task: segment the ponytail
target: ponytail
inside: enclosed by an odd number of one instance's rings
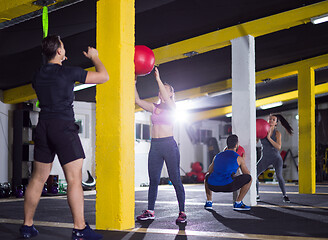
[[[277,117],[277,124],[280,120],[282,126],[286,129],[286,130],[291,136],[293,133],[293,129],[285,118],[280,114],[270,114],[273,116]]]

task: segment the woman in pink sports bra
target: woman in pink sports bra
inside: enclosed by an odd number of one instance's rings
[[[158,69],[155,66],[155,78],[158,84],[159,90],[158,96],[160,100],[160,104],[151,103],[140,99],[136,87],[135,90],[135,103],[143,109],[152,113],[151,119],[152,123],[151,142],[151,146],[148,158],[148,171],[150,182],[148,194],[148,209],[143,211],[141,215],[137,217],[137,220],[142,221],[151,219],[155,219],[154,211],[160,177],[164,161],[167,167],[170,180],[172,183],[175,189],[179,205],[179,215],[176,221],[177,224],[186,222],[186,214],[184,213],[185,201],[185,193],[180,176],[180,155],[178,147],[173,137],[174,115],[176,107],[174,99],[174,88],[168,84],[161,81]]]

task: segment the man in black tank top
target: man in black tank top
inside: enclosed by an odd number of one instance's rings
[[[96,49],[89,47],[87,52],[83,52],[85,56],[91,60],[95,66],[97,72],[88,72],[79,67],[71,67],[63,66],[62,62],[67,59],[64,45],[59,36],[49,36],[42,41],[42,53],[47,59],[48,63],[42,66],[35,76],[32,83],[40,102],[41,111],[39,115],[39,120],[35,132],[34,141],[35,145],[34,152],[34,164],[33,173],[25,193],[24,212],[24,222],[20,229],[21,237],[28,238],[39,235],[33,224],[33,219],[40,197],[43,187],[50,173],[55,155],[56,153],[64,171],[66,179],[68,185],[67,190],[68,202],[72,213],[74,224],[74,228],[72,232],[72,239],[102,239],[101,235],[94,232],[85,221],[84,216],[84,202],[82,186],[82,167],[85,156],[78,134],[78,127],[75,123],[74,117],[73,106],[74,94],[73,90],[75,82],[95,84],[108,82],[109,77],[106,69],[100,60]]]

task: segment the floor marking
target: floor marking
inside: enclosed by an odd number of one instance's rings
[[[218,232],[206,232],[202,231],[182,230],[167,229],[145,228],[133,228],[135,229],[128,230],[124,230],[122,231],[129,232],[145,233],[168,234],[176,235],[191,236],[205,237],[226,238],[249,239],[271,239],[276,240],[274,239],[285,240],[295,240],[293,239],[312,240],[317,239],[324,240],[328,240],[328,238],[303,237],[299,236],[289,236],[275,235],[253,234],[234,233]]]
[[[65,200],[67,199],[67,195],[61,195],[57,196],[41,196],[40,200],[49,199],[65,199]],[[15,202],[24,201],[24,198],[3,198],[5,199],[0,199],[0,203],[9,202]],[[87,196],[96,195],[96,191],[94,190],[90,191],[84,191],[84,196]]]
[[[73,223],[63,223],[57,222],[39,221],[34,221],[34,225],[38,226],[51,227],[68,228],[72,228],[74,227]],[[0,218],[0,223],[18,224],[20,225],[23,224],[23,220],[15,219],[8,219]],[[90,225],[91,228],[95,228],[95,225]]]
[[[275,208],[286,208],[305,209],[317,209],[328,210],[328,207],[324,206],[317,206],[297,205],[291,205],[288,203],[285,204],[287,205],[275,205],[263,204],[259,204],[255,206],[251,206],[254,207]],[[176,200],[174,201],[156,201],[156,203],[160,204],[177,205],[178,203]],[[186,205],[199,206],[204,206],[204,202],[190,202],[186,201],[185,204]],[[213,206],[218,206],[231,207],[234,205],[231,203],[213,203]],[[135,203],[141,203],[146,204],[149,202],[146,200],[135,200]],[[85,201],[97,201],[94,199],[85,199]]]
[[[24,201],[24,198],[3,198],[5,199],[0,199],[0,203],[9,202],[15,202]],[[40,201],[41,200],[48,199],[65,199],[68,197],[65,195],[61,195],[61,196],[41,197]]]
[[[304,240],[328,240],[328,238],[309,237],[295,236],[270,235],[258,234],[231,233],[223,232],[216,232],[198,231],[188,230],[168,229],[146,228],[131,228],[133,229],[121,230],[107,230],[110,231],[131,232],[136,233],[164,234],[177,235],[187,236],[210,237],[218,238],[247,239],[270,239],[277,240],[275,239],[284,240],[295,240],[299,239]],[[73,228],[73,223],[46,222],[48,221],[35,221],[34,224],[36,226],[50,227],[67,228]],[[21,225],[23,222],[23,220],[11,219],[6,219],[0,218],[0,223],[12,224],[16,224]],[[95,229],[95,225],[90,225],[91,228]]]
[[[205,192],[205,190],[203,189],[191,189],[185,188],[185,192]],[[282,194],[281,191],[261,191],[261,190],[258,192],[268,194],[266,193],[273,194]],[[159,191],[175,191],[173,187],[161,187],[163,188],[159,188]],[[294,194],[301,194],[297,191],[288,191],[290,192],[286,192],[286,193],[291,195]],[[328,195],[328,193],[315,193],[312,195]],[[148,188],[141,190],[137,190],[137,192],[142,191],[148,191]]]

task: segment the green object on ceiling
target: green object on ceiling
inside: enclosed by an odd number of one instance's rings
[[[44,6],[43,9],[42,17],[43,33],[43,38],[46,38],[48,34],[48,10],[47,6]]]

